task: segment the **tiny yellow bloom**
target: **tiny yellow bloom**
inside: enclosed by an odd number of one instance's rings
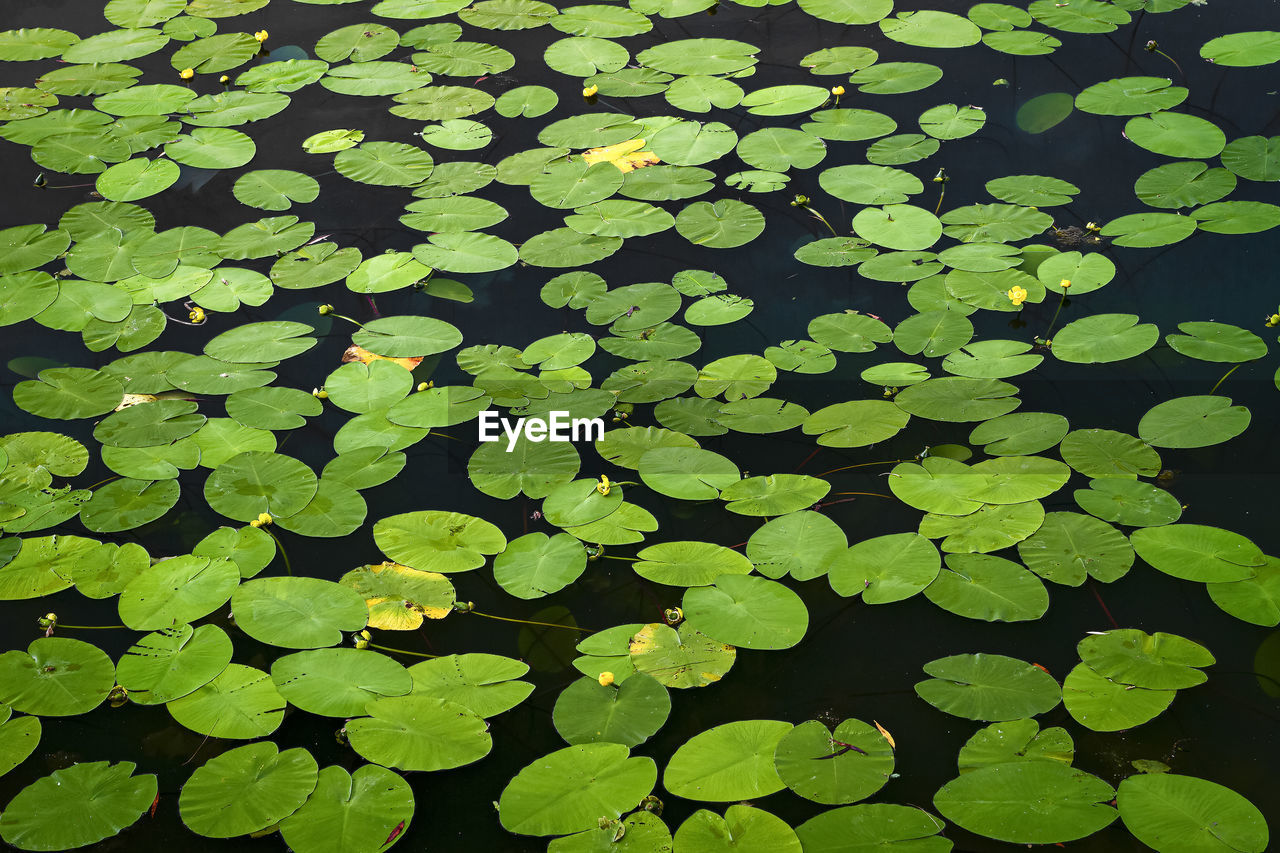
[[[264,30],[256,31],[254,35],[255,40],[261,43],[266,41],[269,36],[268,31]]]
[[[273,523],[273,518],[268,512],[263,512],[258,515],[256,520],[260,526],[265,526]]]
[[[835,96],[839,97],[845,94],[845,89],[842,85],[838,85],[831,88],[831,93]]]
[[[427,390],[433,387],[433,382],[427,381],[429,382],[421,382],[416,386],[418,392],[422,392]]]
[[[611,485],[606,475],[601,475],[600,482],[596,485],[595,490],[603,496],[607,496],[610,493]]]
[[[1021,306],[1026,301],[1028,294],[1025,288],[1016,285],[1007,292],[1007,296],[1015,307]]]
[[[596,96],[598,92],[598,86],[594,84],[583,88],[582,92],[583,98],[590,98]]]
[[[179,75],[181,79],[191,79],[195,75],[194,69],[190,68],[186,68],[181,70]]]
[[[194,323],[201,323],[205,322],[207,318],[205,313],[201,307],[194,307],[189,313],[190,320]]]
[[[1060,282],[1060,286],[1064,289],[1069,288],[1072,283],[1070,279],[1063,278]]]
[[[352,637],[354,645],[358,649],[366,649],[370,646],[371,634],[366,630],[362,630]]]
[[[614,684],[615,679],[613,673],[608,671],[604,671],[599,674],[598,679],[601,686],[607,687]]]
[[[230,80],[228,75],[224,74],[220,76],[218,83],[226,85]]]
[[[1100,226],[1096,223],[1091,221],[1086,224],[1086,230],[1092,232],[1100,232]]]
[[[331,314],[334,310],[333,306],[329,304],[324,304],[319,306],[318,306],[317,310],[320,315],[327,315]]]
[[[327,399],[329,396],[326,390],[322,389],[313,389],[312,394],[315,397],[319,399]]]

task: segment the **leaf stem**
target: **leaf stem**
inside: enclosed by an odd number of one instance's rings
[[[288,575],[292,576],[293,574],[290,561],[286,551],[280,539],[264,527],[258,527],[268,534],[275,542],[282,558]]]
[[[833,236],[839,236],[834,228],[822,214],[808,205],[800,205],[800,206],[827,227]]]
[[[1052,331],[1055,326],[1061,310],[1065,303],[1066,293],[1065,288],[1061,294],[1059,303],[1044,336],[1045,339],[1050,339]]]
[[[1243,362],[1237,364],[1225,373],[1211,389],[1209,393],[1211,396],[1228,377],[1242,366]]]
[[[394,653],[433,659],[442,657],[439,655],[417,652],[395,648],[388,647],[374,643],[369,642],[367,647],[371,648]]]
[[[897,459],[899,460],[887,460],[875,462],[860,463],[852,465],[844,466],[828,470],[814,476],[821,478],[833,473],[863,467],[892,464],[899,464],[910,460]]]
[[[476,615],[491,619],[507,622],[563,629],[586,633],[594,633],[594,631],[582,627],[531,620],[526,620],[500,616],[486,613],[472,609],[468,609],[458,611]]]

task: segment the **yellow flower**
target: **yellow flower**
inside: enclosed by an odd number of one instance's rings
[[[186,68],[181,70],[179,75],[182,80],[191,79],[194,75],[194,69],[190,68]]]
[[[845,92],[845,87],[838,85],[831,88],[831,93],[837,97],[842,96]]]
[[[598,679],[601,686],[607,687],[613,684],[615,679],[613,673],[608,671],[604,671],[599,674]]]
[[[224,74],[220,76],[218,83],[226,85],[230,79],[228,75]]]
[[[594,84],[583,88],[582,92],[583,98],[590,98],[596,96],[598,92],[598,86]]]
[[[434,387],[433,381],[428,381],[424,382],[420,382],[417,386],[417,391],[421,392],[425,391]]]
[[[366,630],[362,630],[352,637],[355,648],[360,649],[366,649],[370,646],[371,634]]]
[[[201,307],[194,307],[189,313],[190,320],[194,323],[201,323],[205,322],[207,318],[205,313]]]
[[[607,476],[601,475],[600,482],[596,485],[595,490],[603,496],[607,496],[610,492],[611,486]]]
[[[1021,306],[1027,300],[1028,292],[1022,287],[1016,285],[1007,292],[1007,296],[1015,307]]]
[[[1086,230],[1092,232],[1099,232],[1101,227],[1097,225],[1097,223],[1091,221],[1086,224]]]
[[[269,525],[273,523],[273,518],[269,513],[263,512],[258,515],[258,517],[250,522],[250,526],[257,528]]]
[[[334,312],[334,308],[331,304],[323,304],[318,307],[317,310],[320,315],[328,315]]]
[[[327,399],[329,396],[327,392],[323,389],[313,389],[312,394],[315,397],[319,399]]]
[[[1064,289],[1071,287],[1071,280],[1065,278],[1060,280],[1060,286]]]
[[[255,32],[254,39],[260,43],[267,41],[269,35],[267,30],[262,30]]]

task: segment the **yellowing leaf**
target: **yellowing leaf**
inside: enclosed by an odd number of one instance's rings
[[[113,411],[119,411],[132,406],[157,401],[158,397],[148,394],[130,394],[126,393],[123,397],[121,402]]]
[[[414,630],[422,624],[424,617],[430,619],[444,619],[451,611],[456,596],[451,582],[442,574],[422,571],[392,562],[385,562],[380,564],[368,565],[347,573],[338,582],[353,589],[364,597],[369,608],[369,627],[386,630]]]
[[[608,161],[624,173],[659,163],[660,159],[652,151],[641,151],[645,144],[645,139],[635,139],[613,145],[590,149],[581,156],[588,165]]]
[[[896,749],[896,744],[894,739],[890,732],[882,726],[877,721],[873,720],[873,723],[892,749]]]
[[[375,360],[386,360],[397,364],[411,371],[423,361],[423,357],[403,357],[395,358],[378,355],[356,345],[352,345],[343,353],[342,362],[346,363],[356,361],[367,364]]]

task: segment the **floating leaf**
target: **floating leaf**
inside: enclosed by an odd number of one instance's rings
[[[157,781],[154,774],[132,776],[136,765],[130,762],[111,763],[101,761],[75,764],[31,783],[12,799],[0,819],[0,837],[13,846],[27,851],[59,851],[80,848],[111,837],[138,820],[156,797]]]

